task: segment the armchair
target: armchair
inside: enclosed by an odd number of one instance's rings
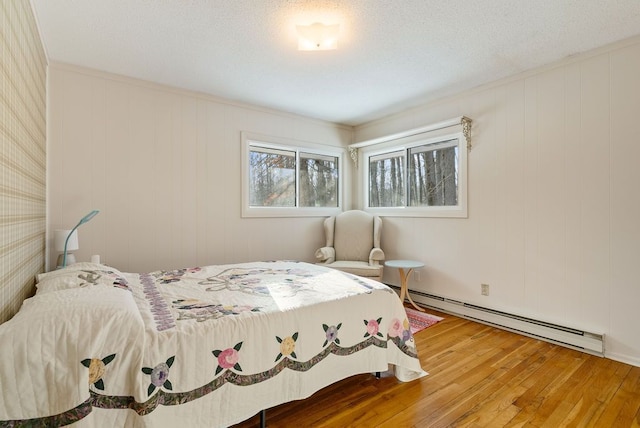
[[[384,260],[384,253],[380,246],[382,223],[381,218],[360,210],[351,210],[325,219],[324,226],[326,245],[316,251],[315,256],[319,260],[319,264],[353,274],[381,281],[383,272],[383,266],[380,262]]]

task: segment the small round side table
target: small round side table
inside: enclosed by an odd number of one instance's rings
[[[403,303],[406,297],[413,306],[415,308],[420,311],[426,311],[417,305],[412,299],[408,291],[407,285],[408,279],[413,269],[421,268],[424,267],[424,263],[418,261],[408,260],[390,260],[385,262],[385,266],[396,268],[399,270],[401,284],[400,299]]]

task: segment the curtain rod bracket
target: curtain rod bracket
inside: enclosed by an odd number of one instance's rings
[[[358,169],[358,148],[354,147],[350,147],[348,148],[350,156],[350,157],[353,162],[356,169]]]
[[[462,116],[460,122],[462,126],[462,128],[463,134],[466,139],[467,145],[467,150],[471,150],[472,146],[471,141],[471,131],[472,119],[469,118],[465,116]]]
[[[471,133],[472,119],[465,116],[460,116],[448,120],[417,128],[412,129],[394,134],[376,138],[351,144],[347,147],[350,149],[356,149],[370,146],[420,134],[455,126],[460,126],[467,142],[468,149],[471,149]]]

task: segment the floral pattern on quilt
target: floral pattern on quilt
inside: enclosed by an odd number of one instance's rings
[[[298,337],[298,331],[291,336],[286,337],[282,339],[276,335],[276,339],[280,345],[280,353],[276,356],[275,363],[284,356],[286,357],[297,358],[295,351],[295,344]]]
[[[410,325],[409,321],[405,317],[404,321],[400,321],[398,318],[394,318],[390,324],[389,329],[388,336],[393,339],[397,339],[401,344],[403,344],[413,339],[413,337],[410,329]]]
[[[170,357],[164,362],[157,365],[153,368],[147,367],[142,367],[142,372],[145,374],[150,375],[151,379],[151,382],[148,388],[148,395],[150,395],[154,392],[156,388],[162,387],[168,390],[173,390],[172,383],[168,380],[170,369],[175,359],[175,356]]]
[[[140,274],[140,282],[143,287],[143,293],[151,308],[156,326],[157,331],[163,331],[175,327],[175,321],[165,300],[155,284],[155,277],[151,274]]]
[[[231,315],[238,315],[245,312],[256,312],[261,311],[259,307],[244,305],[224,305],[216,303],[210,303],[194,299],[180,299],[172,302],[172,307],[178,311],[179,315],[177,321],[192,319],[201,322],[210,319],[215,319]]]
[[[244,342],[239,342],[232,348],[213,350],[212,353],[218,364],[212,381],[198,388],[183,392],[173,392],[173,385],[169,380],[169,372],[175,357],[171,357],[153,368],[145,367],[141,371],[152,378],[148,390],[149,400],[145,402],[136,402],[133,397],[111,396],[103,395],[95,391],[91,391],[91,406],[102,408],[129,408],[141,415],[150,413],[161,403],[165,405],[174,405],[183,404],[211,393],[228,383],[238,386],[248,386],[263,382],[276,376],[284,370],[307,371],[321,362],[330,355],[347,356],[357,353],[372,346],[386,349],[390,340],[405,354],[412,357],[417,356],[413,347],[408,347],[407,343],[413,340],[408,324],[408,319],[401,321],[395,317],[389,326],[386,341],[378,330],[383,317],[365,321],[364,340],[351,346],[343,347],[339,346],[338,332],[344,323],[331,326],[323,323],[322,328],[325,340],[322,351],[306,361],[296,361],[295,347],[299,337],[298,332],[284,338],[275,337],[280,346],[280,352],[275,359],[275,365],[269,370],[252,374],[241,374],[240,353]],[[159,389],[156,395],[151,396],[156,389]]]
[[[223,271],[216,275],[209,277],[204,281],[199,283],[207,286],[206,291],[218,291],[224,289],[257,295],[268,296],[275,292],[280,295],[288,297],[296,295],[303,287],[304,283],[300,279],[312,277],[316,274],[302,268],[284,269],[247,268],[234,267]]]
[[[100,390],[104,390],[104,383],[102,378],[105,374],[106,370],[106,366],[115,358],[116,354],[112,354],[101,359],[93,358],[88,358],[81,361],[81,364],[89,369],[89,384]]]
[[[367,327],[367,331],[364,335],[365,338],[371,336],[383,337],[382,333],[379,331],[382,318],[379,318],[375,320],[363,320],[366,327]]]
[[[213,355],[217,358],[218,364],[215,374],[218,375],[222,370],[227,369],[233,369],[237,371],[243,371],[239,363],[239,352],[242,346],[243,342],[239,342],[232,348],[228,348],[224,350],[216,350],[212,351]]]
[[[194,320],[200,322],[230,316],[240,315],[245,312],[258,312],[264,309],[262,305],[240,305],[217,301],[212,298],[195,298],[188,296],[181,298],[169,298],[180,294],[179,281],[190,280],[202,286],[205,293],[209,292],[226,291],[232,293],[236,292],[271,299],[275,296],[280,299],[294,298],[300,293],[312,293],[305,287],[307,279],[317,276],[318,272],[302,268],[292,268],[280,269],[264,267],[232,267],[202,279],[203,268],[196,267],[166,271],[158,271],[139,275],[144,288],[144,294],[151,307],[158,332],[174,328],[177,321]],[[358,284],[361,289],[372,290],[366,282],[354,275],[346,275],[354,284]]]
[[[155,277],[157,282],[161,284],[169,284],[180,281],[184,275],[192,273],[197,273],[202,269],[199,267],[192,268],[186,268],[173,270],[161,271],[156,271],[149,274]]]
[[[341,327],[343,323],[340,323],[336,326],[329,326],[324,323],[322,327],[325,332],[325,340],[322,346],[323,348],[329,343],[335,343],[338,345],[340,344],[340,340],[338,337],[338,331]]]
[[[85,287],[91,285],[109,284],[115,287],[130,291],[131,291],[128,283],[125,278],[110,270],[79,270],[78,277],[81,281],[78,287]]]

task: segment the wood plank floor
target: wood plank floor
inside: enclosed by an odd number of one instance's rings
[[[307,399],[289,403],[267,410],[267,427],[571,427],[640,427],[640,368],[568,349],[435,311],[427,311],[445,317],[443,321],[416,334],[415,338],[422,366],[430,375],[409,383],[398,382],[394,377],[377,378],[368,374],[355,376],[325,388]],[[241,428],[259,427],[259,420],[257,416],[235,426]]]

